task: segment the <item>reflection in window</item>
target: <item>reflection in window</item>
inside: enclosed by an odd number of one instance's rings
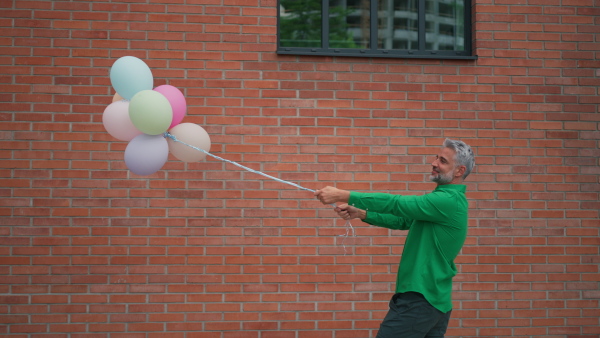
[[[464,0],[427,0],[425,5],[426,21],[426,43],[425,48],[428,50],[442,50],[461,51],[465,50],[464,23]]]
[[[370,28],[370,0],[329,0],[329,44],[331,48],[369,48]]]
[[[322,30],[321,19],[321,0],[280,0],[280,24],[279,28],[280,42],[280,46],[285,47],[321,47],[321,34]]]
[[[453,58],[471,58],[471,0],[278,0],[279,8],[279,40],[278,53],[285,54],[402,57]]]
[[[382,49],[418,49],[418,0],[380,0],[378,10],[379,23],[378,26],[378,47]]]

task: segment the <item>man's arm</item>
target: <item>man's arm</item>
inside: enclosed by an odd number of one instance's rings
[[[351,192],[328,186],[320,190],[315,191],[315,196],[324,204],[334,204],[337,202],[344,202],[365,210],[377,212],[381,214],[391,214],[401,218],[412,220],[419,220],[437,222],[447,219],[456,211],[456,202],[453,197],[448,194],[441,192],[436,192],[427,194],[420,196],[406,195],[408,196],[379,193],[367,193]]]
[[[335,209],[339,216],[347,220],[357,218],[368,224],[395,230],[406,230],[410,228],[412,221],[389,214],[382,214],[361,209],[346,204],[342,204]]]
[[[437,222],[447,219],[457,210],[456,202],[453,196],[442,192],[436,192],[418,196],[408,195],[408,196],[379,193],[364,193],[352,192],[349,199],[350,204],[354,205],[359,208],[368,210],[368,212],[374,211],[383,214],[391,214],[401,218],[426,221]]]
[[[367,212],[368,217],[364,220],[364,222],[375,226],[382,227],[394,230],[408,230],[412,224],[412,220],[409,220],[389,214],[382,214],[374,212]]]

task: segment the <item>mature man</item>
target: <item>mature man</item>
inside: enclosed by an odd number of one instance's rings
[[[329,186],[315,192],[315,196],[325,205],[344,202],[335,209],[341,217],[347,220],[357,218],[369,224],[392,229],[409,230],[397,274],[396,291],[389,304],[390,309],[380,326],[377,338],[433,338],[444,337],[452,309],[451,293],[452,289],[452,279],[456,274],[455,258],[463,246],[467,233],[468,204],[465,196],[466,186],[462,184],[474,166],[474,155],[470,147],[462,141],[446,139],[438,154],[433,161],[430,180],[438,184],[433,192],[421,196],[350,192]]]

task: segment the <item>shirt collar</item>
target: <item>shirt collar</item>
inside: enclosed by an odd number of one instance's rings
[[[466,185],[462,184],[446,184],[444,185],[438,185],[434,191],[451,190],[455,190],[461,192],[466,192]]]

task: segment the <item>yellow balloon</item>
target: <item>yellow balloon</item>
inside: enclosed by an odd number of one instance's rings
[[[118,93],[114,93],[116,94],[114,95],[112,100],[113,104],[114,102],[124,100],[123,96],[122,98]]]
[[[193,123],[181,123],[169,130],[169,133],[176,137],[180,141],[208,152],[210,151],[211,141],[207,132],[200,126]],[[204,152],[200,151],[181,143],[175,141],[170,138],[167,138],[170,153],[172,154],[178,159],[184,162],[196,162],[202,160],[207,156]]]

